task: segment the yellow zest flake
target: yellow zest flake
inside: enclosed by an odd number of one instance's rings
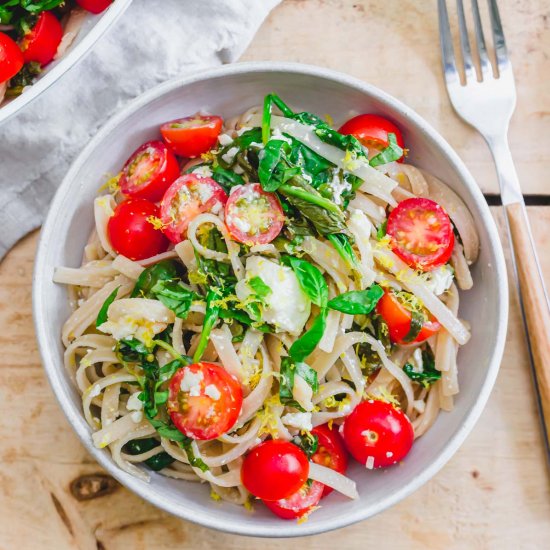
[[[276,439],[278,435],[278,417],[274,414],[273,408],[281,406],[278,393],[265,401],[264,406],[257,414],[258,417],[261,423],[258,432],[258,436],[266,434],[270,435]]]
[[[313,507],[305,514],[298,518],[297,519],[297,524],[302,524],[308,521],[310,514],[314,512],[316,510],[322,507],[318,506],[314,506],[316,507]]]
[[[207,282],[207,278],[205,274],[197,270],[193,270],[188,272],[188,274],[189,282],[193,284],[204,284]]]
[[[338,410],[340,411],[344,411],[347,406],[351,403],[351,400],[349,396],[341,400],[338,404]]]
[[[210,497],[211,499],[217,502],[221,500],[221,496],[212,489],[211,488]]]
[[[325,119],[330,126],[332,126],[334,125],[334,121],[331,115],[327,113],[325,113],[324,116]]]
[[[329,430],[332,430],[333,426],[333,424],[334,420],[332,419],[331,418],[328,422],[328,426]]]
[[[159,218],[155,216],[151,215],[146,218],[146,221],[153,225],[154,229],[159,230],[163,230],[166,226],[166,224]]]
[[[215,158],[215,156],[212,151],[209,151],[201,154],[201,159],[206,162],[214,162]]]
[[[254,508],[252,503],[250,500],[250,498],[247,498],[244,503],[243,505],[245,509],[249,512],[254,512]]]
[[[349,150],[346,150],[345,156],[344,157],[342,161],[345,170],[349,171],[353,171],[355,169],[359,166],[359,163],[356,157],[355,153],[353,153]]]
[[[117,193],[120,189],[119,181],[122,174],[121,172],[116,175],[112,176],[100,187],[98,191],[101,192],[107,190],[112,194]]]
[[[336,400],[334,396],[329,396],[323,400],[323,405],[328,408],[333,408],[338,406],[338,402]]]
[[[386,402],[390,403],[399,408],[400,408],[400,403],[396,397],[388,391],[388,390],[385,386],[381,386],[376,389],[376,393],[367,395],[367,398]]]

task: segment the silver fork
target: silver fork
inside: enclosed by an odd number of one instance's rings
[[[550,306],[527,215],[523,197],[509,147],[507,135],[510,120],[516,105],[516,93],[513,73],[507,50],[498,8],[496,0],[488,0],[489,11],[497,71],[494,75],[488,55],[477,0],[471,0],[474,23],[474,34],[481,73],[477,81],[465,18],[463,0],[457,0],[457,8],[460,45],[465,83],[461,83],[453,48],[446,0],[438,0],[440,38],[443,66],[448,93],[456,113],[481,133],[489,146],[495,162],[503,205],[506,213],[508,232],[512,245],[514,265],[519,284],[522,312],[528,338],[533,369],[542,419],[547,452],[549,451],[550,431]]]

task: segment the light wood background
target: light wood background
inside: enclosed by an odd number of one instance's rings
[[[400,504],[370,520],[339,531],[296,541],[252,539],[218,533],[174,518],[150,506],[109,479],[94,477],[102,472],[79,443],[59,409],[43,374],[33,332],[31,309],[31,280],[37,233],[21,241],[0,265],[0,550],[40,550],[245,549],[283,549],[293,545],[305,549],[508,549],[550,549],[550,501],[549,482],[516,298],[512,292],[508,340],[500,375],[487,407],[475,429],[447,466],[421,489]],[[289,60],[323,65],[353,74],[382,88],[406,102],[433,124],[455,147],[486,192],[497,193],[493,164],[482,139],[453,114],[441,81],[435,0],[286,0],[270,16],[243,58],[247,60]],[[518,108],[512,124],[511,145],[525,193],[550,194],[550,184],[546,172],[550,165],[550,98],[548,82],[550,67],[549,1],[542,0],[500,0],[502,16],[515,69],[518,89]],[[548,285],[550,281],[550,206],[528,208]],[[75,480],[88,483],[85,487],[105,489],[108,494],[80,502],[69,489]],[[503,219],[499,207],[492,210],[501,228]]]

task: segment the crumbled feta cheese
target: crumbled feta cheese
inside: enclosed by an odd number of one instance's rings
[[[228,164],[231,164],[233,161],[236,155],[239,151],[239,147],[231,147],[226,153],[222,155],[222,160]]]
[[[143,417],[143,412],[141,411],[136,411],[131,413],[131,418],[134,423],[139,423],[142,421]]]
[[[219,400],[221,396],[221,393],[217,386],[216,387],[214,384],[210,384],[206,386],[204,393],[209,397],[215,401]]]
[[[302,430],[306,431],[310,431],[313,429],[311,419],[311,412],[298,412],[296,413],[288,413],[281,418],[284,424]]]
[[[143,401],[141,401],[139,397],[140,393],[139,391],[134,393],[129,397],[129,398],[126,406],[127,410],[134,411],[138,411],[142,409],[143,407]]]
[[[221,146],[225,146],[233,142],[233,138],[227,134],[223,133],[218,136],[219,145],[220,144]]]
[[[204,185],[199,185],[198,184],[197,189],[201,203],[205,204],[206,203],[212,198],[213,194],[213,190],[211,186],[210,185],[206,185],[202,184]]]
[[[242,217],[236,216],[232,216],[231,223],[238,229],[244,233],[248,233],[251,229],[251,225],[247,220]]]
[[[375,460],[374,456],[368,456],[367,460],[365,465],[367,469],[371,469],[371,471],[374,467]]]
[[[191,397],[200,395],[200,384],[204,377],[202,371],[200,370],[196,373],[190,369],[186,368],[185,372],[180,384],[180,388],[182,392],[188,392]]]
[[[413,366],[413,371],[418,373],[422,373],[423,371],[423,366],[422,349],[418,346],[414,351],[411,359],[411,363]]]
[[[297,335],[301,333],[311,312],[311,302],[300,286],[297,278],[291,268],[280,265],[273,261],[261,256],[250,256],[246,262],[246,279],[240,280],[236,287],[236,293],[239,300],[244,301],[253,291],[246,282],[258,275],[273,291],[264,299],[265,305],[262,309],[262,320],[266,323],[274,325],[277,331],[282,331]]]
[[[213,174],[211,168],[206,165],[202,165],[195,168],[194,168],[192,173],[200,176],[205,177],[211,178]]]
[[[447,264],[445,264],[421,275],[425,282],[426,287],[436,295],[439,296],[449,289],[452,284],[454,277],[454,271],[452,267]]]

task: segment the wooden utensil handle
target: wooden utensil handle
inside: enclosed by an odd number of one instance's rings
[[[544,281],[536,258],[536,254],[524,206],[519,203],[506,204],[506,209],[513,245],[527,327],[528,336],[531,346],[535,372],[542,407],[544,428],[546,432],[546,437],[550,439],[550,310],[544,288]]]

